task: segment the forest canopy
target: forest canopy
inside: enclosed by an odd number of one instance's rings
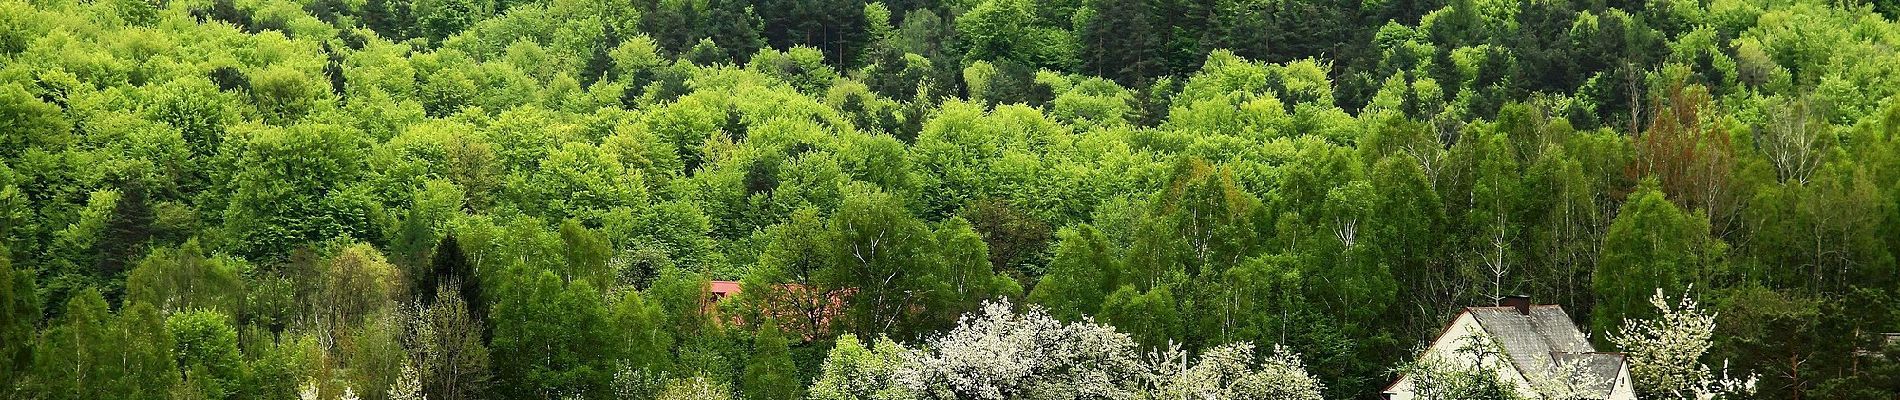
[[[1790,0],[1297,0],[0,0],[0,397],[31,399],[397,399],[560,398],[765,399],[1373,398],[1400,374],[1430,370],[1417,355],[1458,311],[1522,293],[1565,308],[1600,350],[1629,352],[1642,398],[1678,398],[1722,377],[1753,377],[1752,398],[1890,398],[1899,384],[1900,276],[1900,2]],[[1544,398],[1478,379],[1450,398]]]

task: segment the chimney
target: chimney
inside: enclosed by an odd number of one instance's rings
[[[1504,297],[1499,300],[1499,305],[1513,307],[1522,315],[1530,315],[1531,299],[1529,295],[1518,295],[1509,295]]]

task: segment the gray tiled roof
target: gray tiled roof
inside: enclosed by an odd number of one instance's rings
[[[1579,360],[1586,363],[1586,371],[1596,376],[1592,379],[1611,383],[1602,387],[1603,398],[1608,396],[1622,367],[1623,356],[1615,354],[1597,353],[1583,333],[1559,305],[1537,305],[1530,308],[1527,315],[1512,307],[1473,307],[1467,309],[1487,334],[1495,338],[1515,367],[1528,379],[1537,379],[1546,375],[1560,362]]]
[[[1559,353],[1553,355],[1555,365],[1561,365],[1567,363],[1580,363],[1583,367],[1583,373],[1590,377],[1589,381],[1599,383],[1598,387],[1590,388],[1590,392],[1602,394],[1597,398],[1608,398],[1609,394],[1613,391],[1616,380],[1623,365],[1624,358],[1621,354],[1601,353]]]

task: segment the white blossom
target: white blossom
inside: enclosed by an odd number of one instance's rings
[[[1307,373],[1298,357],[1283,347],[1276,346],[1274,354],[1255,364],[1252,344],[1243,342],[1219,346],[1203,354],[1199,362],[1188,368],[1186,353],[1175,346],[1151,359],[1150,368],[1153,387],[1145,393],[1149,399],[1250,399],[1273,400],[1321,400],[1322,384],[1314,377]]]
[[[1256,399],[1317,400],[1323,386],[1305,371],[1297,356],[1277,346],[1273,355],[1257,362],[1251,343],[1236,343],[1212,348],[1196,363],[1177,345],[1144,356],[1130,336],[1087,319],[1072,323],[1060,322],[1035,305],[1017,314],[1008,302],[986,303],[980,312],[965,315],[954,330],[926,342],[920,350],[911,350],[885,339],[869,352],[854,337],[844,336],[825,364],[824,374],[811,388],[812,399],[824,400],[976,399],[980,400],[1163,399]]]
[[[1711,347],[1716,315],[1702,311],[1694,299],[1685,296],[1672,308],[1660,288],[1650,299],[1650,304],[1658,309],[1660,316],[1652,320],[1626,320],[1621,332],[1610,339],[1628,354],[1632,378],[1639,395],[1649,398],[1694,399],[1710,399],[1726,393],[1750,390],[1745,380],[1727,378],[1717,379],[1711,369],[1699,360]]]
[[[426,400],[426,396],[422,391],[422,384],[419,372],[413,363],[404,363],[397,381],[392,384],[388,392],[388,399],[393,400]]]
[[[1590,399],[1598,395],[1599,388],[1610,384],[1609,379],[1591,372],[1585,360],[1569,360],[1555,364],[1551,369],[1532,379],[1533,388],[1547,400],[1581,400]]]

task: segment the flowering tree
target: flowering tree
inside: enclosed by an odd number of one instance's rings
[[[979,313],[966,314],[955,329],[912,350],[885,339],[873,349],[865,349],[854,336],[845,335],[825,363],[823,375],[811,388],[812,399],[827,400],[985,399],[990,400],[1038,399],[1179,399],[1188,398],[1317,400],[1323,386],[1305,371],[1296,354],[1277,348],[1273,355],[1257,361],[1251,344],[1242,342],[1218,346],[1194,362],[1178,345],[1143,357],[1138,345],[1126,334],[1086,318],[1074,323],[1062,323],[1035,306],[1017,314],[1008,302],[985,303]]]
[[[1067,325],[1051,317],[1039,307],[1032,307],[1024,314],[1013,313],[1009,302],[991,302],[984,305],[980,314],[966,314],[955,329],[930,341],[926,351],[914,353],[899,373],[900,379],[928,398],[947,398],[997,400],[1028,398],[1126,398],[1132,394],[1128,390],[1139,378],[1140,363],[1133,338],[1110,327],[1087,320]]]
[[[1712,332],[1715,326],[1715,314],[1702,311],[1695,300],[1685,295],[1673,308],[1659,288],[1649,301],[1660,313],[1656,319],[1648,320],[1627,319],[1620,333],[1610,339],[1628,354],[1634,387],[1639,396],[1646,398],[1687,399],[1706,399],[1715,397],[1719,394],[1748,390],[1748,383],[1733,379],[1717,379],[1711,369],[1699,360],[1712,346]]]
[[[1451,354],[1430,354],[1413,363],[1402,368],[1403,373],[1411,378],[1417,398],[1428,400],[1513,400],[1526,398],[1514,386],[1500,380],[1498,370],[1510,367],[1504,363],[1500,345],[1495,338],[1483,332],[1473,331],[1465,337],[1465,342]],[[1460,362],[1449,358],[1462,358],[1470,361]]]
[[[413,363],[404,363],[397,381],[391,385],[388,394],[389,400],[426,400],[427,396],[422,393],[422,382],[418,371]]]
[[[1590,372],[1587,364],[1581,360],[1571,360],[1558,363],[1543,375],[1531,378],[1533,388],[1546,400],[1586,400],[1598,395],[1596,388],[1600,388],[1609,383],[1609,379]]]
[[[1144,397],[1154,399],[1250,399],[1273,400],[1320,400],[1323,386],[1316,378],[1307,373],[1297,355],[1282,347],[1276,346],[1273,354],[1256,364],[1253,345],[1243,342],[1219,346],[1203,354],[1199,362],[1188,367],[1187,354],[1175,346],[1166,351],[1157,351],[1150,359],[1151,383],[1155,385],[1146,392]]]

